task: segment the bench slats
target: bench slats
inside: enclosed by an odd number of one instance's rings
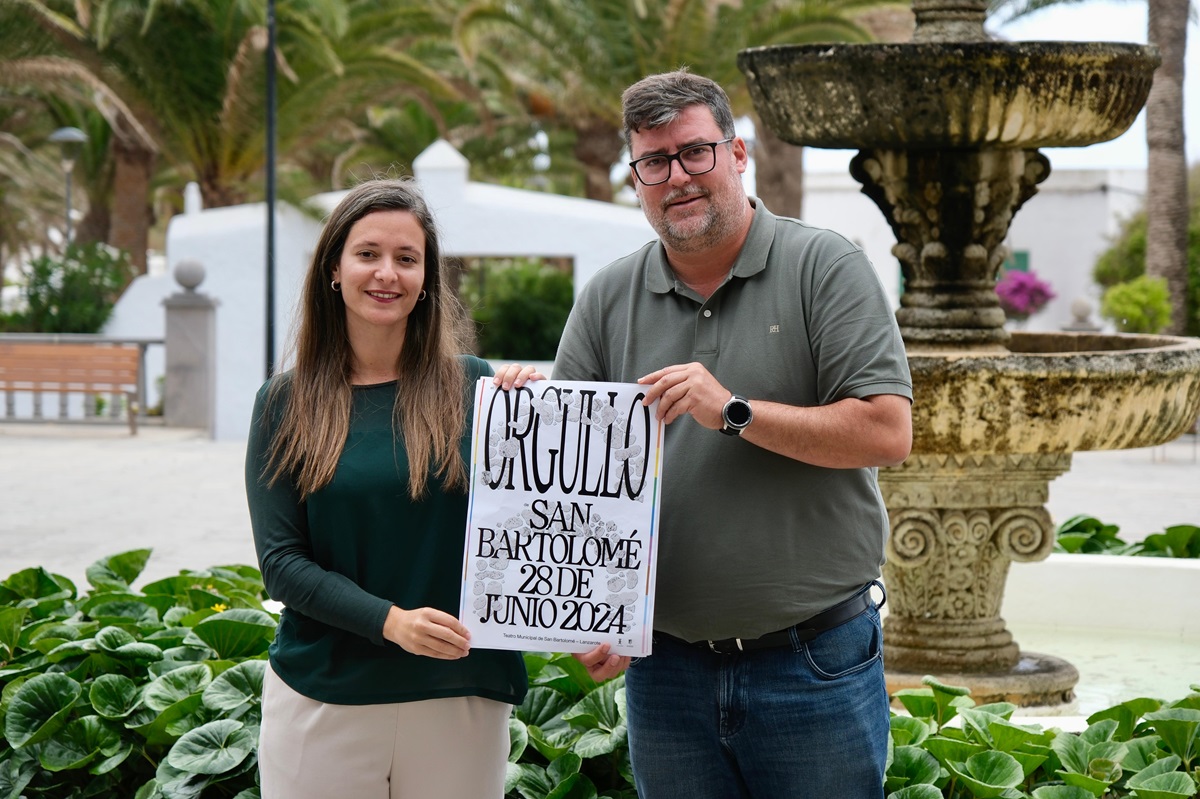
[[[64,343],[16,343],[2,342],[0,346],[0,390],[12,391],[101,393],[106,392],[125,393],[129,400],[129,419],[131,431],[136,432],[134,401],[137,392],[140,363],[139,347]]]

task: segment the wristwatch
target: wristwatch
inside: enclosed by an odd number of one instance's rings
[[[749,400],[734,393],[722,408],[722,414],[723,426],[719,429],[722,433],[733,436],[740,436],[742,432],[753,420],[753,412]]]

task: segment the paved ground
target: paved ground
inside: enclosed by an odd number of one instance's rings
[[[255,562],[243,489],[243,442],[212,442],[191,431],[144,426],[134,438],[122,427],[37,425],[0,423],[0,580],[23,568],[39,565],[83,584],[84,569],[99,558],[131,549],[149,547],[154,550],[143,580],[172,575],[180,569]],[[1075,454],[1073,470],[1052,483],[1049,509],[1057,522],[1083,512],[1121,526],[1121,536],[1133,541],[1173,523],[1200,524],[1200,451],[1192,435],[1157,449]]]

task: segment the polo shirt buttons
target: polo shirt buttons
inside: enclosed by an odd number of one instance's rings
[[[703,316],[707,318],[711,317],[712,313],[711,309],[705,309],[703,312]]]

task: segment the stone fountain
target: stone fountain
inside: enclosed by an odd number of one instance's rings
[[[890,592],[884,631],[889,690],[918,686],[926,673],[970,688],[977,701],[1010,701],[1022,706],[1052,706],[1070,702],[1079,673],[1061,658],[1020,650],[999,614],[1010,562],[1044,560],[1054,548],[1055,528],[1045,507],[1050,482],[1069,469],[1073,451],[1153,446],[1171,440],[1189,428],[1200,412],[1200,340],[1157,336],[1009,333],[994,288],[1007,251],[1003,244],[1014,215],[1049,174],[1050,164],[1037,147],[1083,146],[1115,138],[1129,128],[1145,101],[1159,59],[1155,47],[1109,43],[1010,43],[991,41],[985,32],[986,0],[913,0],[916,27],[911,43],[786,45],[744,50],[738,58],[759,117],[783,140],[802,146],[859,149],[850,172],[886,216],[898,240],[893,250],[901,265],[905,286],[897,316],[907,348],[914,382],[914,446],[906,464],[879,472],[892,526],[883,576]]]

